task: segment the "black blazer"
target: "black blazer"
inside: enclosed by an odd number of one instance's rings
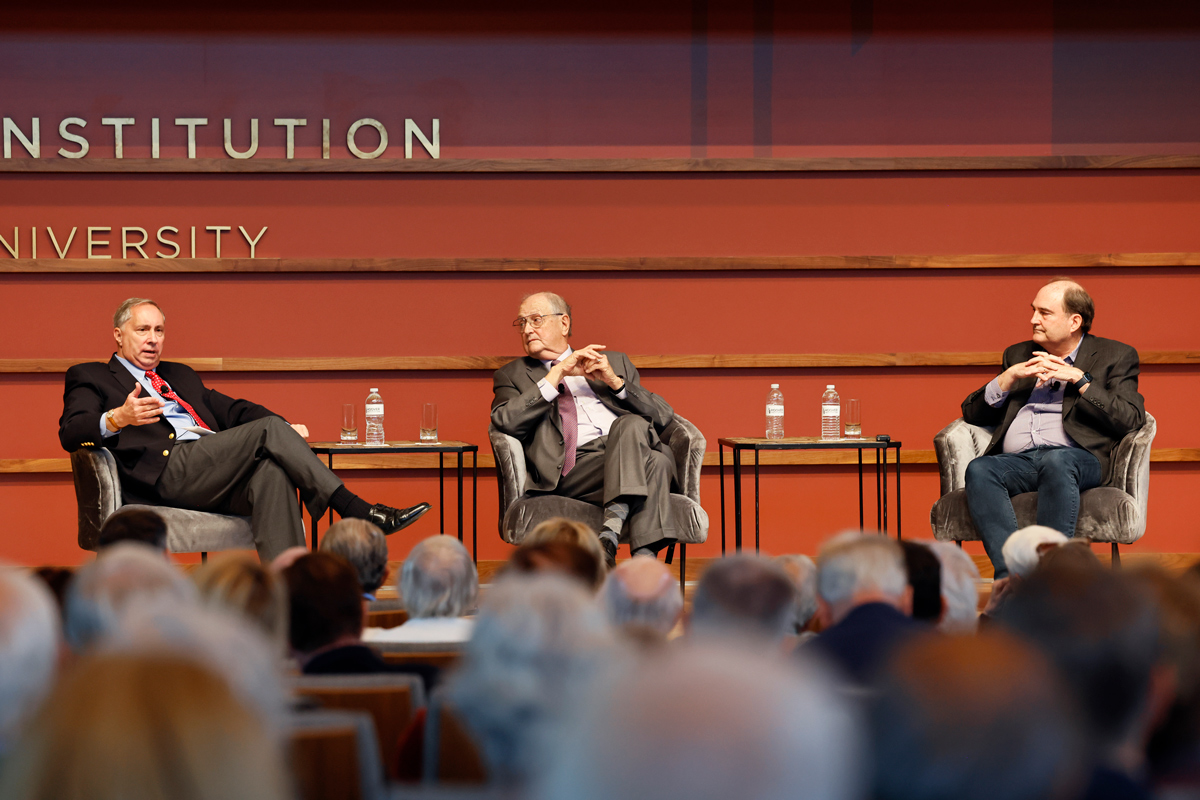
[[[549,372],[538,359],[527,356],[509,363],[494,373],[491,421],[497,429],[520,440],[528,462],[529,488],[538,491],[551,491],[558,485],[564,453],[562,426],[556,403],[547,402],[536,385]],[[637,414],[650,421],[657,436],[674,418],[674,411],[662,398],[641,386],[639,373],[624,352],[605,351],[612,369],[625,382],[626,399],[622,400],[602,381],[588,380],[589,385],[603,404],[618,415]],[[659,441],[655,446],[670,457],[672,452]]]
[[[1125,435],[1140,428],[1145,422],[1144,399],[1138,391],[1139,359],[1136,349],[1122,343],[1088,334],[1082,340],[1074,367],[1092,375],[1092,383],[1083,395],[1069,385],[1064,394],[1062,410],[1064,430],[1075,442],[1098,458],[1102,468],[1102,483],[1107,483],[1110,477],[1111,451]],[[1030,377],[1015,382],[1003,406],[994,409],[984,398],[986,384],[968,396],[962,405],[963,419],[970,424],[996,427],[984,455],[1001,452],[1004,436],[1019,411],[1027,402],[1036,384],[1036,378]],[[1008,347],[1003,354],[1001,372],[1015,364],[1032,359],[1033,352],[1045,348],[1030,341]]]
[[[175,444],[173,427],[164,417],[152,425],[128,426],[107,439],[100,436],[101,418],[105,412],[121,406],[138,382],[114,355],[108,363],[92,362],[72,366],[66,373],[63,412],[60,418],[59,442],[69,453],[81,447],[104,447],[112,452],[116,461],[125,501],[154,504],[161,502],[155,487]],[[180,397],[187,401],[212,430],[221,431],[258,419],[276,415],[264,407],[245,400],[232,398],[205,386],[195,371],[180,363],[160,362],[156,371]]]

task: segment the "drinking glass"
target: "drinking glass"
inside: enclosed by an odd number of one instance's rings
[[[434,403],[425,403],[423,407],[420,429],[420,434],[419,438],[421,442],[430,443],[436,443],[438,440],[438,416],[437,405]]]
[[[353,404],[342,404],[341,427],[341,431],[340,438],[342,442],[358,442],[358,434],[355,417],[356,406]]]
[[[844,420],[844,437],[848,439],[856,439],[861,438],[861,407],[860,400],[856,399],[849,399],[846,404]]]

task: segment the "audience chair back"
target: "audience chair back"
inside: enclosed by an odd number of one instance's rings
[[[395,755],[400,737],[417,709],[424,706],[425,700],[421,678],[417,675],[384,673],[360,675],[324,675],[298,676],[293,679],[292,686],[297,695],[314,699],[324,709],[368,712],[372,717],[379,750],[390,777],[394,777]]]
[[[290,756],[298,799],[303,800],[384,800],[387,795],[372,718],[367,712],[319,710],[294,713],[288,721]]]
[[[1141,538],[1146,531],[1151,445],[1156,433],[1156,419],[1148,412],[1143,427],[1126,435],[1113,450],[1109,480],[1105,485],[1081,492],[1075,538],[1111,543],[1114,564],[1119,564],[1119,545],[1129,545]],[[966,501],[965,480],[966,468],[970,461],[982,455],[991,439],[991,429],[969,424],[959,418],[938,433],[934,441],[941,480],[941,496],[931,509],[930,518],[935,538],[942,541],[977,541],[980,537],[970,517]],[[1036,524],[1037,493],[1025,493],[1012,498],[1019,527]]]
[[[422,664],[436,667],[443,670],[455,666],[461,657],[466,643],[460,642],[434,643],[420,642],[395,642],[378,641],[371,642],[371,646],[380,652],[384,660],[390,664],[403,665]]]
[[[452,785],[478,785],[487,783],[487,772],[481,749],[472,736],[468,727],[455,712],[452,705],[445,701],[440,692],[436,691],[432,694],[426,719],[424,733],[423,774],[425,784]]]
[[[249,518],[161,506],[124,505],[115,458],[106,448],[82,448],[71,453],[71,463],[78,509],[78,543],[82,549],[95,551],[98,546],[100,531],[106,519],[119,508],[147,508],[161,515],[167,526],[167,549],[171,552],[212,552],[230,549],[255,549]]]
[[[550,495],[531,496],[526,493],[527,469],[523,449],[519,440],[489,425],[489,437],[495,458],[499,493],[499,530],[502,540],[519,546],[528,532],[542,522],[553,517],[563,517],[583,522],[598,531],[603,525],[603,512],[601,507],[575,499]],[[686,562],[686,545],[706,542],[710,519],[700,503],[700,476],[706,445],[705,436],[690,422],[677,414],[660,436],[674,456],[680,492],[670,495],[671,514],[679,534],[681,591],[685,580]],[[667,549],[666,562],[672,563],[674,549],[673,545]]]

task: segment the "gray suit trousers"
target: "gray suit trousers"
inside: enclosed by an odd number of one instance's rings
[[[313,453],[305,441],[280,417],[268,417],[175,446],[156,487],[165,504],[184,508],[249,516],[257,550],[262,561],[267,562],[289,547],[305,544],[302,516],[296,500],[297,489],[310,512],[318,516],[325,512],[330,497],[343,483]]]
[[[603,506],[618,500],[630,504],[630,513],[622,532],[621,541],[628,541],[632,550],[666,539],[677,539],[677,532],[671,519],[669,494],[675,477],[675,465],[672,458],[650,446],[650,423],[643,417],[633,414],[618,416],[607,435],[591,441],[577,449],[575,465],[567,475],[560,478],[553,494],[570,497]]]

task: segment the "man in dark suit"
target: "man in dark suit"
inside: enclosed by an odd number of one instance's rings
[[[309,511],[318,516],[331,507],[342,516],[369,519],[389,534],[412,523],[430,508],[424,503],[405,509],[369,504],[349,491],[306,445],[307,427],[291,424],[262,406],[208,389],[190,366],[160,361],[165,333],[165,315],[153,300],[134,297],[122,303],[114,316],[114,336],[118,349],[107,364],[97,362],[74,365],[66,374],[63,414],[60,419],[60,443],[69,453],[81,447],[105,447],[115,455],[124,501],[249,515],[259,555],[265,562],[292,546],[304,544],[303,523],[295,500],[297,488]]]
[[[1094,315],[1094,302],[1081,286],[1068,278],[1056,278],[1042,287],[1032,303],[1032,340],[1005,349],[1001,374],[966,398],[962,405],[963,420],[971,424],[995,427],[985,454],[969,463],[966,473],[966,491],[970,513],[999,579],[1008,576],[1001,547],[1018,526],[1010,496],[1038,491],[1037,522],[1072,537],[1075,530],[1081,492],[1109,480],[1111,451],[1125,435],[1143,426],[1145,415],[1143,399],[1138,390],[1139,358],[1133,347],[1089,334]]]
[[[575,350],[567,343],[572,330],[571,309],[559,295],[541,292],[524,298],[514,322],[527,355],[495,372],[491,420],[496,428],[522,441],[528,466],[528,491],[572,497],[603,506],[605,515],[600,535],[610,567],[615,563],[617,543],[627,537],[632,551],[653,554],[677,537],[670,518],[669,495],[675,476],[674,458],[658,436],[675,417],[669,404],[641,386],[637,370],[624,353],[606,352],[605,345],[591,345]]]

